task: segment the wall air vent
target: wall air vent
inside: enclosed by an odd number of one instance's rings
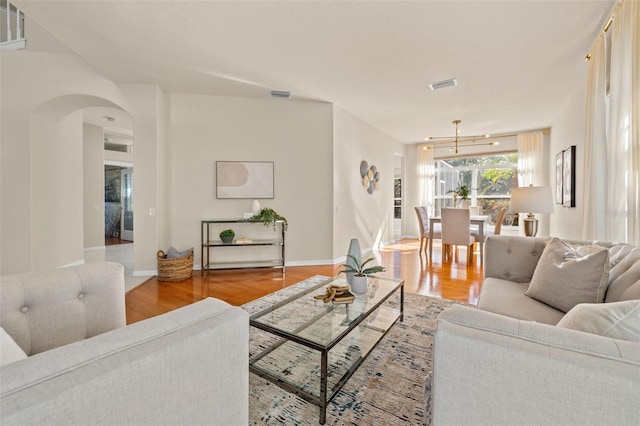
[[[447,87],[455,86],[457,85],[457,81],[454,77],[453,79],[444,80],[439,82],[429,84],[429,89],[434,90],[441,89]]]
[[[290,91],[272,90],[270,92],[270,96],[274,98],[280,98],[287,99],[291,98],[291,93]]]

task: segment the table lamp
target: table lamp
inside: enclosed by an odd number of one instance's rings
[[[554,209],[551,188],[547,186],[529,186],[525,187],[512,188],[511,199],[509,206],[509,212],[527,212],[528,216],[523,220],[524,224],[524,229],[525,235],[535,237],[538,229],[538,220],[533,213],[543,214],[544,213],[553,213]]]

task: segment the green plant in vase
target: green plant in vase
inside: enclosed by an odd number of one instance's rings
[[[463,200],[468,200],[470,199],[470,195],[471,189],[466,185],[460,185],[454,189],[447,191],[447,193],[453,193],[455,194]]]
[[[458,196],[464,203],[470,199],[470,195],[471,191],[470,187],[466,185],[458,185],[457,187],[446,192],[449,193],[453,193],[454,195],[454,200],[453,202],[455,207],[457,200]]]
[[[219,235],[221,240],[225,243],[231,243],[235,237],[235,232],[231,229],[227,229],[222,231],[221,231]]]
[[[362,262],[358,258],[351,255],[346,256],[352,259],[355,265],[347,264],[340,265],[346,268],[338,273],[354,273],[355,276],[364,276],[380,272],[384,272],[387,270],[382,266],[378,265],[365,268],[368,263],[375,259],[372,257]]]
[[[275,232],[276,229],[276,221],[283,221],[283,228],[285,232],[288,228],[288,224],[287,219],[279,214],[274,210],[270,208],[266,207],[260,210],[253,216],[249,220],[253,222],[263,222],[264,226],[268,226],[272,225]]]
[[[363,261],[351,255],[347,255],[353,262],[355,264],[346,263],[342,265],[345,268],[338,273],[354,273],[351,285],[351,292],[358,294],[366,293],[368,289],[367,276],[375,273],[387,271],[384,267],[379,265],[373,266],[365,267],[368,263],[374,260],[373,257]]]

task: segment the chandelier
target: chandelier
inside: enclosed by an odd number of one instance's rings
[[[488,145],[492,146],[500,144],[496,141],[485,142],[491,135],[460,136],[459,125],[462,121],[458,119],[451,122],[455,125],[455,137],[438,137],[432,136],[425,140],[432,143],[424,149],[448,148],[451,151],[455,151],[455,155],[458,153],[459,147]],[[504,137],[505,135],[499,136]]]

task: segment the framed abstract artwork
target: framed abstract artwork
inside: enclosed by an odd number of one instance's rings
[[[556,204],[563,204],[563,150],[556,155]]]
[[[576,159],[576,147],[575,145],[563,151],[563,189],[562,194],[564,207],[575,207],[576,205],[575,171]]]
[[[221,199],[274,199],[274,162],[234,161],[216,161],[216,198]]]

